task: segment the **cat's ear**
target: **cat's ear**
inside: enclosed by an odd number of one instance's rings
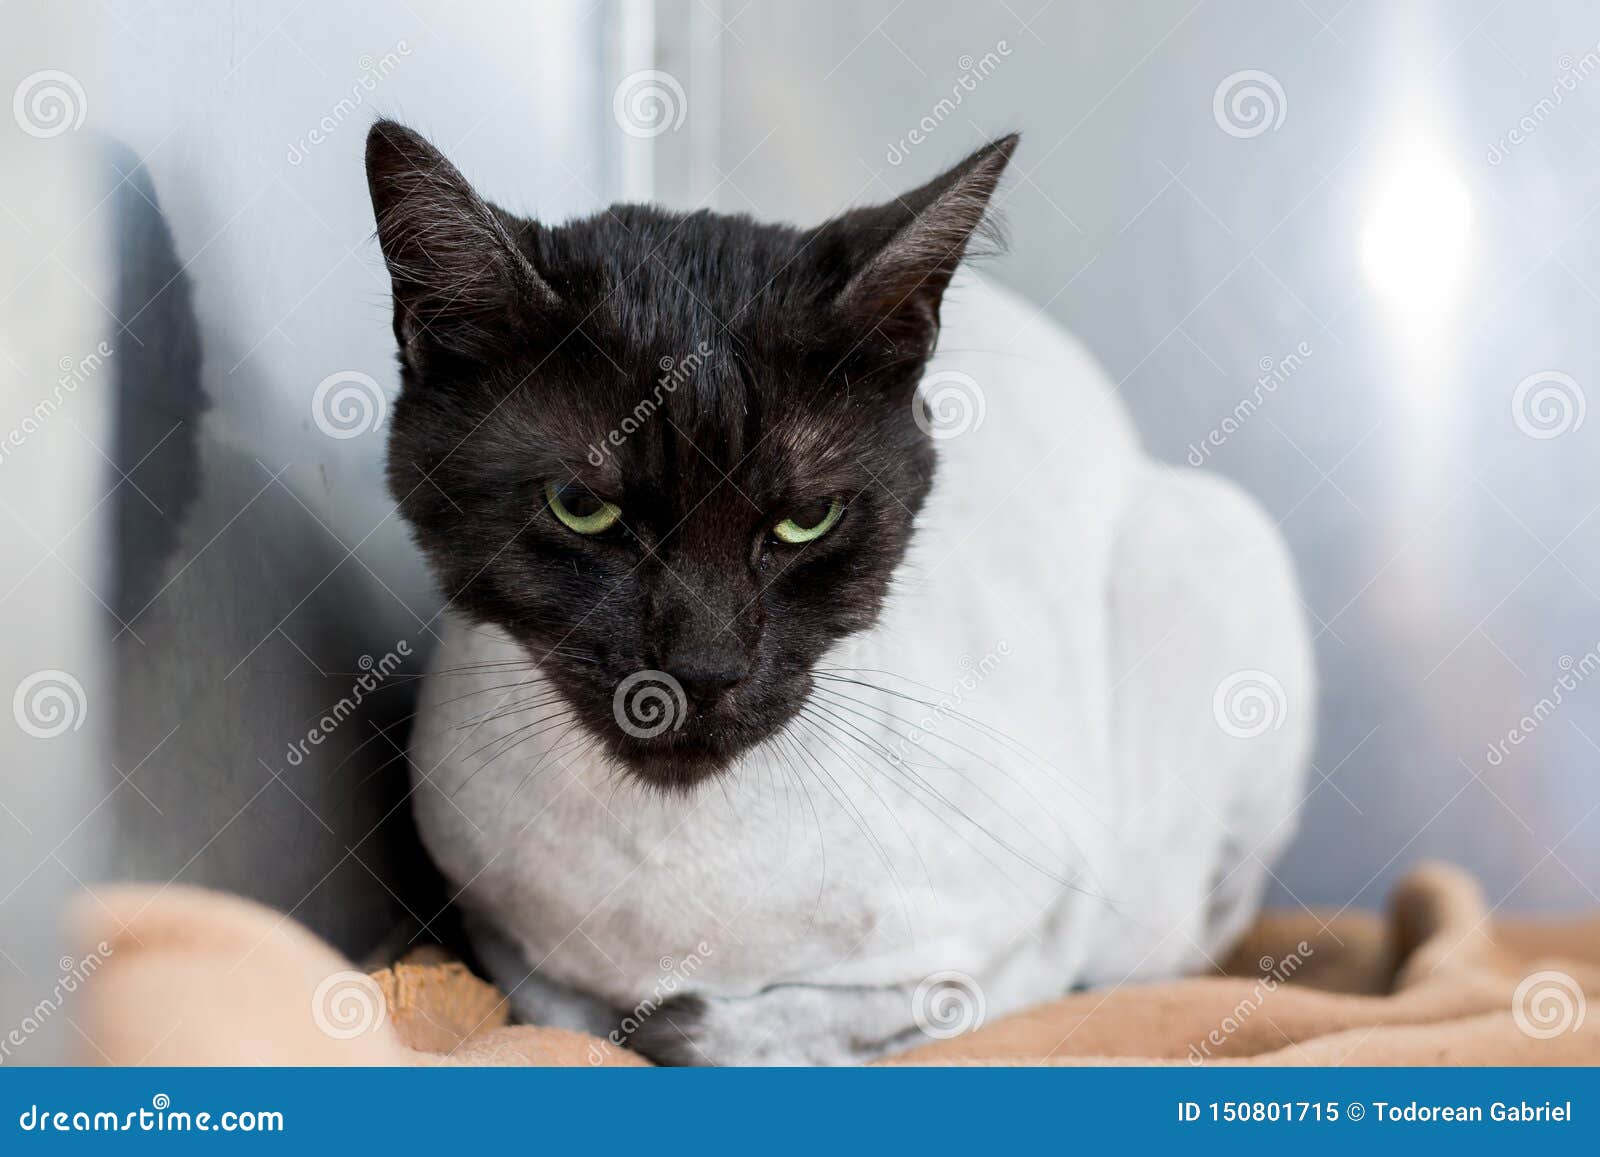
[[[980,238],[998,243],[998,235],[988,217],[991,198],[1020,138],[1015,133],[987,144],[946,172],[888,204],[848,214],[837,222],[849,229],[856,268],[834,304],[850,318],[869,325],[897,347],[917,347],[930,353],[938,332],[940,303],[955,269]]]
[[[456,168],[422,136],[393,121],[379,120],[367,134],[366,169],[380,245],[393,283],[395,333],[405,362],[415,369],[432,350],[469,358],[489,359],[534,324],[541,313],[559,304],[556,296],[517,246],[500,211],[481,198]]]

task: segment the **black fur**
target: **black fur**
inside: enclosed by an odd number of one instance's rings
[[[708,1011],[705,999],[693,993],[671,997],[643,1019],[633,1033],[626,1036],[622,1043],[631,1050],[647,1057],[659,1065],[678,1067],[702,1066],[708,1063],[707,1055],[696,1043]]]
[[[830,643],[873,622],[932,480],[933,445],[913,419],[914,391],[937,335],[941,295],[976,232],[1017,137],[991,143],[936,180],[885,206],[852,211],[809,231],[701,211],[687,215],[627,204],[557,227],[519,219],[484,202],[440,152],[404,126],[381,120],[368,135],[367,169],[382,248],[392,276],[403,387],[392,416],[389,485],[456,609],[511,632],[623,767],[658,787],[688,787],[784,726],[810,691],[810,669]],[[613,716],[613,692],[627,675],[645,669],[670,672],[690,693],[683,725],[648,740],[624,734]],[[594,538],[575,534],[554,517],[543,494],[549,482],[578,485],[622,508],[620,525]],[[772,528],[792,512],[839,498],[846,512],[831,533],[799,547],[775,541]]]

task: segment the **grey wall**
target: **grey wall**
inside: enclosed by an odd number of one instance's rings
[[[87,194],[89,160],[71,133],[83,104],[71,70],[82,69],[70,12],[7,12],[0,40],[0,88],[23,95],[20,113],[0,118],[0,1064],[40,1063],[72,1032],[66,1003],[83,970],[98,967],[58,935],[62,904],[102,870],[97,846],[79,839],[85,818],[115,789],[104,742],[115,693],[104,662],[104,621],[94,593],[104,561],[105,499],[111,487],[99,455],[113,440],[103,386],[117,352],[103,342],[103,316],[92,300],[108,283],[102,228]]]
[[[1539,382],[1527,387],[1520,426],[1512,406],[1519,382],[1549,370],[1574,406],[1594,399],[1599,310],[1600,13],[1582,2],[1379,4],[1241,2],[723,5],[724,27],[684,32],[681,59],[702,35],[721,45],[717,205],[806,220],[913,185],[988,137],[1016,127],[1025,135],[1003,203],[1016,246],[995,271],[1076,332],[1105,364],[1154,453],[1178,464],[1254,394],[1261,364],[1312,351],[1204,460],[1248,487],[1280,523],[1298,559],[1323,682],[1316,787],[1303,808],[1303,834],[1280,871],[1279,899],[1373,906],[1396,875],[1421,857],[1450,857],[1480,872],[1491,900],[1516,908],[1568,907],[1600,901],[1600,654],[1599,421],[1538,415]],[[1218,84],[1240,70],[1266,71],[1281,87],[1283,120],[1253,136],[1231,135],[1213,113]],[[1401,198],[1396,227],[1377,235],[1379,284],[1401,283],[1399,303],[1378,292],[1362,261],[1369,225],[1392,195]],[[1429,311],[1418,305],[1460,259],[1459,294]],[[1526,117],[1533,126],[1521,143],[1493,150]],[[904,141],[926,116],[934,126],[920,145]],[[1451,229],[1460,193],[1471,223]]]
[[[377,114],[398,116],[432,136],[484,191],[510,207],[560,216],[593,208],[618,167],[596,126],[612,126],[606,83],[608,8],[537,11],[524,3],[287,6],[244,1],[225,5],[155,4],[124,14],[99,9],[92,20],[95,57],[84,74],[116,279],[105,308],[129,352],[116,361],[114,466],[129,477],[112,504],[111,549],[100,592],[116,616],[108,631],[115,688],[111,759],[133,782],[81,828],[79,839],[104,846],[110,876],[204,884],[252,895],[291,913],[353,953],[432,924],[445,904],[410,830],[404,747],[413,686],[438,631],[439,602],[397,519],[381,478],[384,414],[397,386],[387,280],[374,242],[362,164],[365,131]]]

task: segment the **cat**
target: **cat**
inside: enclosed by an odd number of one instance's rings
[[[1018,297],[958,266],[994,239],[989,204],[1019,139],[1002,137],[906,195],[802,229],[727,215],[622,204],[560,226],[519,218],[491,204],[420,134],[386,120],[372,127],[365,157],[380,246],[391,276],[402,387],[392,412],[387,483],[448,600],[449,618],[422,691],[411,746],[415,816],[428,851],[453,887],[482,962],[524,1020],[587,1030],[676,1064],[856,1064],[1077,989],[1205,969],[1249,923],[1302,800],[1315,688],[1292,562],[1269,519],[1232,484],[1145,457],[1108,379],[1076,342]]]

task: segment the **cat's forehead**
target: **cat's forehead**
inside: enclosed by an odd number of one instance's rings
[[[863,366],[863,330],[846,325],[830,307],[842,284],[834,242],[808,231],[706,212],[684,215],[642,206],[619,206],[585,220],[550,229],[532,228],[521,237],[531,260],[565,300],[573,328],[554,355],[539,352],[540,434],[559,443],[561,459],[613,494],[639,485],[666,485],[679,497],[717,491],[783,492],[862,484],[860,463],[881,455],[880,447],[896,440],[885,426],[911,424],[910,410],[861,382],[877,367]]]
[[[549,268],[554,279],[563,279],[586,312],[607,317],[642,344],[685,345],[684,339],[708,329],[758,331],[764,318],[816,304],[819,252],[810,234],[787,226],[757,222],[749,218],[708,212],[677,214],[646,206],[620,205],[589,218],[532,234],[535,264]]]
[[[861,482],[859,462],[872,459],[886,441],[884,426],[895,418],[822,371],[792,361],[764,361],[726,332],[703,335],[688,352],[676,355],[639,354],[631,366],[622,354],[603,359],[606,373],[591,376],[594,358],[561,374],[561,382],[530,383],[527,402],[538,417],[527,432],[598,490],[615,494],[659,486],[690,502],[718,491],[759,497]]]

